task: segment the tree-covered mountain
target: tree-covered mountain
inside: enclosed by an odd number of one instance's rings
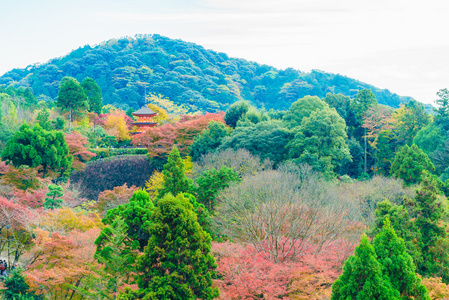
[[[292,102],[307,95],[323,97],[328,93],[341,93],[353,98],[360,89],[369,88],[374,92],[379,103],[397,108],[401,102],[408,102],[411,97],[404,97],[359,81],[337,74],[332,74],[317,70],[307,73],[290,68],[282,70],[237,58],[230,58],[227,54],[205,49],[199,45],[155,35],[138,35],[133,38],[112,39],[93,47],[88,45],[80,48],[63,57],[53,59],[44,64],[31,65],[24,69],[14,69],[0,77],[0,84],[30,87],[39,98],[49,100],[56,99],[61,79],[65,76],[71,76],[81,82],[85,77],[92,77],[102,89],[105,104],[112,104],[127,109],[128,107],[137,108],[143,105],[144,94],[159,94],[179,104],[186,104],[194,111],[198,110],[209,111],[223,110],[234,102],[243,99],[249,100],[257,107],[280,109],[288,109]]]

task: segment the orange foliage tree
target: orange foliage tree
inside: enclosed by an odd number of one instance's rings
[[[126,182],[125,184],[121,186],[115,187],[111,190],[106,190],[102,192],[98,195],[98,200],[93,208],[97,209],[100,213],[104,213],[108,210],[129,202],[129,200],[138,188],[135,186],[128,187]]]
[[[31,264],[25,273],[30,289],[34,291],[38,294],[43,295],[48,299],[82,299],[71,286],[78,287],[82,284],[83,279],[92,273],[92,266],[97,264],[93,258],[96,248],[94,242],[100,231],[97,227],[84,232],[72,231],[68,236],[64,236],[56,232],[50,234],[47,230],[35,229],[36,238],[34,240],[34,245],[28,253],[31,261]]]

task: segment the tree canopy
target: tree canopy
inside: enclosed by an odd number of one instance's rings
[[[2,159],[10,162],[16,167],[24,165],[32,167],[42,166],[43,177],[46,177],[47,172],[51,170],[62,174],[70,167],[73,157],[69,153],[69,148],[62,132],[56,131],[48,131],[41,128],[38,124],[31,128],[25,123],[20,128],[7,143],[5,148],[2,153]]]

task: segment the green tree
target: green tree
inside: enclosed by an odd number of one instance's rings
[[[241,149],[245,149],[255,156],[258,156],[262,161],[269,160],[275,165],[277,165],[288,158],[288,152],[285,146],[294,136],[293,132],[283,127],[282,122],[275,120],[273,121],[265,121],[254,124],[250,122],[247,123],[248,126],[238,126],[229,137],[224,138],[222,145],[217,149],[220,151],[230,148],[236,150]]]
[[[434,109],[436,113],[438,119],[442,119],[447,118],[449,117],[449,90],[445,88],[446,89],[440,89],[437,93],[438,98],[435,102],[438,108]]]
[[[0,294],[3,294],[3,298],[7,300],[27,300],[38,299],[40,298],[33,293],[29,291],[29,287],[24,278],[22,268],[17,269],[12,271],[10,275],[4,278],[3,284],[5,288],[0,290]]]
[[[412,258],[414,263],[418,265],[422,264],[421,241],[421,234],[415,220],[411,218],[407,205],[394,205],[387,199],[378,203],[375,212],[374,225],[371,227],[370,236],[374,237],[380,233],[386,220],[391,220],[390,223],[398,236],[405,241],[405,245],[408,253]]]
[[[413,213],[416,218],[416,223],[422,236],[421,243],[421,250],[423,258],[422,264],[418,264],[418,270],[420,274],[436,277],[442,277],[445,282],[449,282],[449,252],[446,250],[448,242],[448,235],[446,231],[446,224],[441,222],[447,217],[447,213],[445,199],[440,199],[439,194],[441,193],[438,187],[438,183],[434,177],[427,173],[423,177],[420,189],[416,192],[415,201],[412,205],[414,209]]]
[[[328,104],[330,108],[335,108],[337,112],[345,121],[348,124],[353,116],[351,109],[351,100],[349,97],[345,96],[342,94],[337,94],[327,93],[325,98],[321,99],[324,101]]]
[[[390,171],[391,165],[394,159],[396,146],[394,134],[391,129],[387,129],[380,132],[378,136],[376,154],[375,153],[376,158],[377,172],[385,176],[389,175]]]
[[[432,123],[419,130],[413,139],[413,143],[417,145],[421,149],[428,155],[429,155],[436,150],[442,146],[447,139],[447,135],[443,129],[435,124],[436,123]]]
[[[215,270],[217,266],[213,257],[210,253],[211,247],[211,236],[205,232],[197,221],[197,217],[189,200],[182,193],[176,197],[168,194],[159,201],[152,218],[152,224],[150,228],[150,239],[144,253],[138,260],[138,269],[140,273],[138,280],[139,292],[144,295],[142,299],[153,299],[162,300],[167,299],[176,300],[213,299],[219,295],[218,289],[212,287],[212,278],[216,275]]]
[[[392,116],[396,121],[394,130],[396,138],[402,145],[406,144],[410,146],[412,143],[413,139],[419,131],[430,123],[431,119],[430,115],[425,112],[423,104],[416,101],[412,99],[410,102],[396,110]]]
[[[89,109],[90,112],[94,112],[100,115],[103,104],[102,93],[101,89],[94,79],[93,79],[89,77],[85,77],[82,82],[81,85],[88,99]]]
[[[211,211],[213,211],[216,203],[216,198],[219,191],[229,186],[230,182],[236,182],[240,181],[240,176],[234,171],[227,167],[223,166],[218,170],[214,168],[206,171],[199,177],[196,180],[197,185],[195,193],[197,201],[203,204]]]
[[[134,193],[129,202],[107,211],[105,218],[101,221],[106,225],[112,225],[117,217],[122,217],[128,229],[127,233],[128,237],[126,244],[129,250],[134,249],[140,249],[141,252],[148,243],[148,237],[149,239],[148,229],[150,225],[150,218],[154,209],[154,205],[150,198],[149,194],[144,189],[140,189]],[[104,228],[95,242],[97,246],[97,254],[101,252],[110,239],[113,234],[111,231],[110,227]]]
[[[329,105],[318,97],[316,96],[306,96],[293,103],[290,108],[286,113],[283,118],[283,120],[286,125],[286,127],[291,129],[300,126],[303,119],[310,116],[312,112],[319,110],[329,109]]]
[[[356,120],[360,127],[363,121],[363,118],[369,107],[373,105],[377,105],[377,101],[375,96],[371,90],[369,89],[364,89],[360,90],[351,104],[351,108],[354,112],[356,119]]]
[[[393,163],[392,162],[390,173],[395,177],[403,179],[406,184],[409,185],[420,182],[424,171],[429,170],[434,170],[435,168],[427,155],[417,146],[413,144],[410,148],[407,144],[399,150],[396,154]]]
[[[128,238],[128,227],[121,216],[117,216],[116,218],[109,227],[109,234],[105,235],[105,239],[102,243],[103,247],[101,251],[96,253],[95,257],[97,258],[98,262],[104,266],[101,275],[103,281],[106,281],[104,285],[105,288],[98,291],[106,299],[110,299],[111,295],[115,300],[120,287],[126,280],[129,276],[129,272],[136,271],[132,268],[134,256],[129,252],[129,248],[126,246]]]
[[[416,273],[416,267],[413,262],[412,258],[407,252],[404,241],[403,239],[398,237],[392,227],[388,218],[384,222],[383,230],[375,237],[373,244],[378,261],[383,265],[382,273],[389,278],[393,288],[399,291],[402,299],[422,299],[420,300],[430,299],[427,289],[421,284],[421,280]]]
[[[187,178],[185,174],[185,167],[180,155],[179,151],[177,147],[173,147],[173,148],[168,157],[167,162],[164,166],[163,173],[164,182],[162,188],[158,189],[158,198],[163,198],[166,194],[170,193],[176,196],[180,193],[185,193],[190,191],[193,183],[191,179]]]
[[[296,163],[308,163],[317,170],[321,171],[329,178],[335,176],[334,169],[340,166],[347,161],[351,161],[351,157],[348,146],[345,140],[347,136],[345,131],[346,127],[344,120],[338,114],[335,109],[326,109],[313,111],[310,116],[304,118],[293,140],[291,140],[287,146],[289,151],[289,155]]]
[[[38,114],[36,118],[36,119],[38,122],[38,123],[43,129],[48,131],[52,129],[51,122],[49,118],[50,114],[48,109],[42,109]]]
[[[64,195],[63,191],[63,187],[54,184],[50,184],[48,187],[49,191],[46,195],[45,202],[44,200],[43,206],[47,209],[52,209],[59,208],[61,207],[63,203],[63,199],[59,198]]]
[[[57,106],[69,111],[69,133],[71,133],[71,123],[73,116],[72,111],[79,111],[88,107],[87,98],[86,94],[83,89],[79,83],[75,78],[69,77],[64,77],[61,82],[58,94],[57,101]]]
[[[69,153],[69,147],[62,132],[52,131],[47,131],[43,129],[37,124],[31,129],[27,124],[23,124],[20,128],[7,143],[5,148],[2,153],[2,159],[12,163],[15,167],[26,165],[34,168],[35,167],[42,166],[43,177],[46,177],[48,171],[51,170],[62,173],[66,171],[71,165],[73,157]]]
[[[234,103],[227,109],[224,119],[227,125],[233,128],[235,128],[239,119],[245,115],[248,111],[251,105],[248,101],[241,100]]]
[[[387,300],[400,299],[400,295],[398,291],[393,288],[388,277],[382,274],[382,264],[377,260],[375,251],[373,246],[369,244],[368,237],[362,236],[360,244],[355,248],[355,255],[350,257],[345,263],[343,269],[343,274],[336,280],[332,286],[332,293],[331,300],[346,300],[350,299],[365,300]]]
[[[211,152],[218,148],[221,144],[224,137],[228,136],[230,131],[223,123],[214,121],[212,121],[208,124],[208,128],[202,131],[199,135],[195,137],[193,142],[190,148],[190,155],[193,161],[199,160],[201,156]]]

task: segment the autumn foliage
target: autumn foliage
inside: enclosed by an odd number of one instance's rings
[[[84,163],[88,161],[93,157],[97,155],[87,149],[88,143],[87,138],[76,132],[73,132],[69,134],[65,134],[65,138],[67,143],[69,147],[69,152],[74,158],[72,164],[72,168],[76,170],[83,169],[85,165]]]
[[[151,128],[143,133],[136,136],[133,140],[133,145],[139,145],[147,147],[151,157],[153,157],[169,153],[174,145],[176,145],[184,157],[188,152],[188,148],[193,142],[194,137],[199,134],[202,130],[206,129],[209,122],[214,121],[225,123],[223,118],[225,114],[221,113],[216,114],[214,113],[208,113],[204,115],[182,116],[180,120],[173,125],[171,124],[165,124],[161,126]]]
[[[86,232],[72,231],[66,237],[57,232],[51,233],[40,228],[35,231],[36,236],[33,247],[29,253],[32,262],[27,271],[26,270],[27,281],[31,289],[38,294],[44,294],[48,296],[52,299],[62,299],[74,297],[71,299],[81,299],[69,285],[79,286],[83,278],[92,272],[91,265],[96,263],[93,257],[96,249],[94,241],[101,230],[94,228]]]
[[[319,255],[313,255],[314,246],[310,245],[308,252],[301,260],[277,263],[267,259],[253,247],[235,243],[213,243],[212,248],[213,253],[216,258],[218,266],[217,270],[218,278],[215,283],[220,289],[221,294],[220,299],[299,299],[303,300],[310,299],[326,299],[331,293],[331,285],[341,272],[341,256],[347,257],[346,249],[341,244],[346,242],[341,240],[334,243]],[[351,244],[351,252],[356,244]]]

